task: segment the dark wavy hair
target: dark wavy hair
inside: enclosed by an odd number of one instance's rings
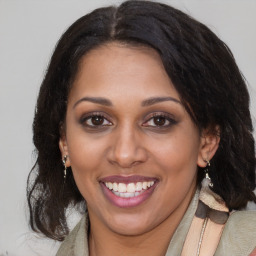
[[[41,232],[52,239],[61,240],[69,233],[66,217],[67,206],[75,206],[85,201],[75,183],[72,172],[68,172],[65,184],[64,182],[61,155],[58,144],[60,136],[60,127],[65,121],[68,97],[70,89],[78,71],[81,58],[89,51],[107,43],[116,42],[126,45],[151,47],[159,53],[166,71],[179,94],[186,109],[194,122],[200,130],[218,126],[220,131],[220,142],[219,147],[211,163],[210,175],[214,184],[213,190],[223,198],[230,209],[240,209],[246,206],[248,201],[256,201],[253,191],[255,187],[255,150],[249,106],[249,97],[245,82],[227,45],[204,25],[178,10],[164,4],[147,1],[126,1],[118,7],[110,7],[97,9],[89,14],[82,17],[69,27],[59,40],[52,57],[40,89],[33,125],[33,140],[36,148],[37,160],[28,177],[27,196],[30,213],[30,225],[34,231]],[[199,167],[198,174],[198,183],[202,178],[202,173]]]

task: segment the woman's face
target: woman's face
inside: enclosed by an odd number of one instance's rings
[[[87,203],[91,223],[97,223],[108,230],[125,235],[138,235],[154,229],[166,222],[173,223],[178,223],[186,210],[196,188],[197,164],[202,160],[203,140],[200,136],[198,129],[194,124],[182,104],[179,95],[175,89],[165,71],[160,58],[154,50],[147,48],[131,47],[112,43],[90,51],[82,60],[79,72],[73,85],[68,101],[65,133],[60,141],[60,147],[63,155],[67,154],[77,186]]]

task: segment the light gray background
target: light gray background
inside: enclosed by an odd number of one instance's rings
[[[46,239],[38,239],[28,230],[25,191],[27,176],[34,162],[32,139],[32,123],[37,94],[50,56],[59,37],[68,26],[78,18],[94,8],[120,1],[94,0],[0,0],[0,122],[1,126],[0,139],[0,255],[20,255],[25,256],[42,255],[49,256],[54,255],[59,245]],[[250,0],[166,0],[165,2],[173,5],[190,14],[206,24],[226,42],[232,50],[240,68],[247,79],[252,100],[251,108],[255,124],[256,108],[256,25],[256,0]],[[73,215],[71,227],[77,221],[78,217]]]

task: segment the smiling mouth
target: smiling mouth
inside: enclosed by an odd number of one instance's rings
[[[158,178],[153,177],[149,177],[137,175],[127,176],[117,175],[109,176],[104,178],[100,180],[100,184],[104,195],[106,199],[114,205],[120,208],[126,208],[135,207],[141,205],[145,201],[150,198],[159,182]]]
[[[108,182],[104,182],[105,186],[115,195],[122,198],[132,198],[140,195],[152,187],[155,183],[155,181],[151,180],[153,181],[147,181],[131,183],[125,184],[126,183]]]

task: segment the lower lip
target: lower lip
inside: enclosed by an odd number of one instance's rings
[[[143,192],[139,195],[134,197],[127,198],[123,198],[118,196],[113,193],[106,187],[104,183],[101,182],[100,184],[102,188],[104,194],[107,199],[114,205],[121,208],[127,208],[134,207],[138,206],[148,199],[152,194],[156,186],[156,181],[155,184]]]

